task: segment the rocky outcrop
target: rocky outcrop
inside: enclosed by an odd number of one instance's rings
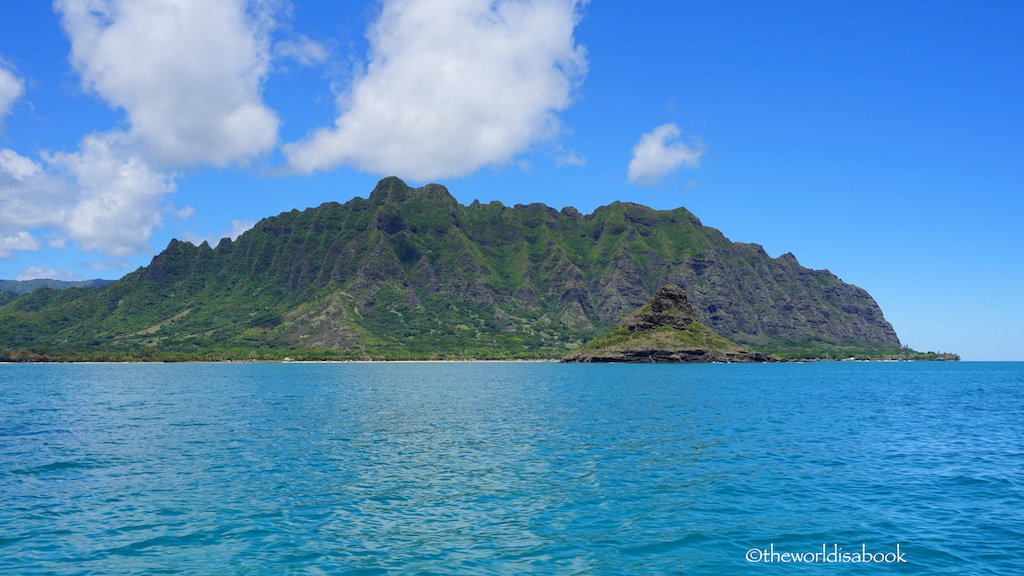
[[[659,289],[645,305],[622,321],[617,328],[607,335],[598,338],[563,358],[561,362],[684,363],[745,362],[771,362],[776,360],[764,354],[747,349],[719,336],[698,322],[683,290],[675,285],[666,285]]]
[[[632,314],[623,321],[622,325],[631,332],[642,332],[654,330],[661,327],[666,326],[680,330],[684,330],[696,321],[692,308],[689,303],[683,290],[676,285],[666,285],[659,289],[646,305]]]

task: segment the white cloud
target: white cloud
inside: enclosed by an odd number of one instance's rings
[[[681,131],[675,123],[660,125],[652,131],[643,135],[633,149],[633,156],[628,167],[628,181],[642,185],[658,185],[672,172],[682,166],[697,167],[704,152],[700,146],[692,147],[678,140]]]
[[[119,258],[150,251],[148,244],[154,230],[162,224],[164,196],[174,191],[172,168],[197,164],[225,165],[234,162],[245,162],[276,147],[279,118],[262,102],[261,83],[269,70],[270,50],[269,32],[274,26],[273,0],[175,0],[55,0],[54,7],[71,42],[71,61],[85,85],[112,106],[125,110],[129,129],[86,135],[75,152],[44,153],[38,162],[8,150],[0,150],[0,258],[7,258],[19,251],[40,249],[41,243],[32,233],[41,229],[51,247],[62,248],[72,239],[84,249]],[[23,90],[23,83],[0,63],[0,120]]]
[[[92,270],[100,271],[113,270],[121,270],[131,268],[133,265],[129,262],[121,260],[111,259],[89,263],[85,266]]]
[[[36,266],[31,266],[17,274],[16,279],[20,281],[36,279],[47,279],[64,280],[71,281],[84,279],[72,271],[65,269],[44,268]]]
[[[585,166],[587,162],[586,158],[574,151],[565,149],[563,147],[559,146],[556,151],[554,160],[556,165],[560,167],[567,166]]]
[[[293,59],[303,66],[312,66],[326,61],[328,57],[328,53],[323,45],[301,34],[296,40],[290,40],[280,41],[274,44],[274,48],[277,55]]]
[[[345,163],[368,172],[425,180],[468,174],[484,166],[507,163],[532,144],[558,132],[557,112],[569,107],[572,90],[586,72],[585,49],[575,44],[574,32],[583,0],[384,0],[382,14],[368,32],[371,50],[368,68],[339,99],[340,114],[333,128],[318,129],[303,141],[284,146],[290,167],[297,172],[327,171]]]
[[[4,61],[0,58],[0,122],[9,113],[13,104],[24,92],[24,82],[11,71],[7,69]]]
[[[20,231],[11,235],[0,236],[0,258],[9,258],[19,251],[35,251],[40,249],[40,242],[27,231]]]
[[[47,173],[41,165],[8,149],[0,149],[0,258],[8,258],[18,251],[34,251],[40,248],[40,242],[30,234],[30,230],[42,228],[60,227],[66,218],[68,206],[74,202],[74,192],[61,177]]]
[[[78,242],[85,250],[95,250],[111,256],[120,257],[147,251],[149,238],[162,221],[161,204],[164,196],[174,190],[174,185],[168,176],[153,169],[144,159],[125,144],[126,135],[116,132],[87,136],[82,142],[79,152],[71,154],[54,154],[51,162],[62,169],[74,179],[79,189],[79,196],[74,206],[69,209],[63,228],[67,235]]]
[[[114,107],[125,109],[130,126],[129,135],[142,145],[150,162],[169,167],[204,163],[222,166],[234,161],[244,161],[272,149],[277,144],[278,117],[262,102],[261,83],[269,68],[269,30],[274,23],[265,2],[240,0],[209,2],[205,0],[56,0],[55,7],[72,44],[71,60],[86,86]]]
[[[12,181],[23,181],[34,177],[42,173],[42,167],[30,159],[22,156],[10,149],[2,149],[0,152],[0,186]]]
[[[52,248],[61,250],[67,248],[68,238],[61,232],[54,232],[46,235],[47,244]]]
[[[77,152],[46,155],[43,165],[7,149],[0,150],[0,237],[4,238],[0,258],[8,258],[17,250],[39,250],[40,244],[29,232],[38,229],[57,230],[48,234],[48,244],[56,249],[65,247],[67,238],[75,240],[85,249],[120,257],[147,251],[152,231],[161,224],[163,197],[175,188],[169,176],[155,170],[126,144],[127,136],[118,132],[87,136]]]

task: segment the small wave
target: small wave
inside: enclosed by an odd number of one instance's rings
[[[106,466],[104,463],[91,461],[70,460],[72,461],[58,461],[26,468],[12,469],[10,473],[18,475],[26,475],[31,476],[48,474],[73,470],[81,470],[102,468]]]

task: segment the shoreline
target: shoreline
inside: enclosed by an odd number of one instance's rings
[[[0,360],[0,365],[50,365],[54,364],[101,365],[125,365],[129,364],[146,365],[187,364],[422,364],[431,363],[435,364],[448,363],[455,364],[478,363],[527,363],[648,365],[697,364],[797,364],[830,363],[840,364],[851,363],[924,363],[935,362],[940,363],[951,362],[946,360],[871,359],[798,359],[779,362],[571,362],[565,363],[558,359],[489,359],[405,360],[302,360],[286,358],[281,360],[192,360],[170,361],[163,360],[147,361],[134,360],[118,361],[72,361],[50,360]],[[1006,360],[992,360],[991,362],[1014,362]]]

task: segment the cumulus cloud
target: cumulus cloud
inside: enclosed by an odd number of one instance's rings
[[[46,279],[65,280],[69,281],[76,280],[82,280],[83,278],[71,271],[66,269],[45,268],[36,266],[30,266],[16,275],[16,279],[20,281],[36,279]]]
[[[174,190],[174,184],[168,176],[155,170],[129,146],[125,145],[126,135],[113,132],[105,134],[88,136],[84,139],[78,152],[71,154],[57,154],[52,157],[52,163],[63,170],[77,182],[79,196],[75,204],[68,212],[63,228],[67,235],[78,242],[84,249],[98,251],[111,256],[122,257],[148,250],[148,241],[162,220],[161,205],[164,195]]]
[[[74,201],[74,192],[61,177],[48,173],[42,165],[9,149],[0,149],[0,258],[10,258],[15,252],[38,250],[41,246],[39,242],[29,231],[34,229],[60,227],[65,220],[68,206]]]
[[[24,82],[11,71],[7,67],[4,61],[0,58],[0,121],[9,114],[14,101],[18,99],[24,92]]]
[[[273,3],[265,0],[175,0],[55,0],[54,7],[71,42],[70,60],[86,88],[126,114],[127,129],[85,135],[76,151],[43,154],[38,162],[9,150],[0,150],[0,258],[7,258],[19,251],[40,249],[41,243],[33,233],[42,231],[51,247],[64,247],[70,238],[84,249],[119,258],[149,251],[148,241],[162,222],[165,196],[174,191],[174,168],[202,164],[222,165],[247,161],[276,147],[279,118],[262,102],[261,85],[270,68],[270,32],[274,25]],[[0,120],[23,91],[23,83],[0,62]]]
[[[99,271],[116,270],[121,270],[128,269],[133,267],[132,263],[123,260],[113,259],[109,259],[101,261],[91,262],[85,265],[91,270]]]
[[[125,110],[130,127],[129,135],[143,146],[148,159],[156,165],[175,167],[201,163],[222,166],[234,161],[243,161],[268,151],[276,146],[279,118],[262,102],[261,83],[269,68],[269,31],[274,23],[263,2],[240,0],[209,2],[205,0],[56,0],[55,7],[72,45],[71,61],[85,85],[112,106]]]
[[[556,165],[560,167],[565,166],[585,166],[587,162],[586,158],[574,151],[565,149],[559,145],[555,152],[554,160]]]
[[[8,258],[20,251],[35,251],[40,249],[40,242],[27,231],[20,231],[12,235],[0,236],[0,258]]]
[[[286,40],[277,42],[274,46],[276,54],[282,57],[291,58],[303,66],[312,66],[326,61],[328,57],[328,53],[323,45],[301,34],[296,40]]]
[[[56,230],[48,234],[50,247],[63,247],[67,238],[77,241],[84,249],[119,257],[148,251],[147,243],[162,220],[161,200],[175,188],[170,177],[153,169],[146,161],[123,142],[127,137],[121,133],[114,132],[86,137],[78,152],[47,155],[42,164],[7,149],[0,150],[0,258],[8,258],[17,251],[38,250],[41,244],[30,231],[41,229]]]
[[[679,140],[680,130],[676,124],[668,123],[657,127],[649,133],[644,134],[633,148],[633,156],[628,167],[628,181],[641,185],[658,185],[671,173],[682,166],[697,167],[704,152],[700,146],[692,147]]]
[[[368,172],[425,180],[468,174],[484,166],[507,163],[532,144],[558,132],[557,113],[570,106],[572,90],[586,72],[585,50],[573,40],[582,0],[384,0],[381,15],[368,32],[371,49],[369,66],[338,101],[340,112],[334,127],[317,130],[305,140],[284,147],[290,167],[297,172],[325,171],[346,163]]]

